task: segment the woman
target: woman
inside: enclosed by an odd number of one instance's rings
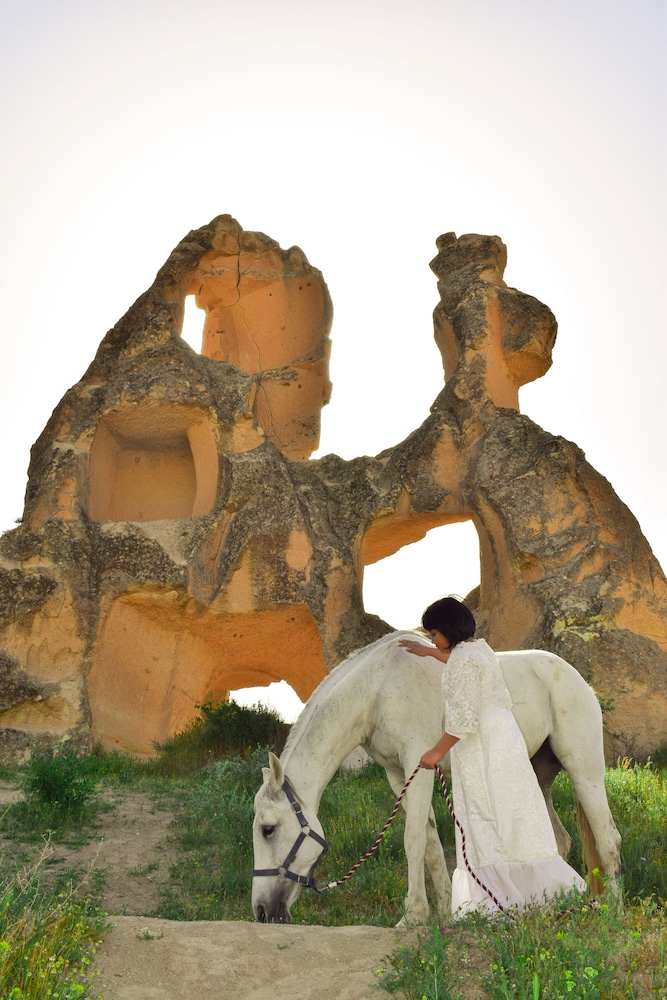
[[[468,862],[478,878],[505,908],[515,906],[522,909],[529,901],[540,901],[576,886],[581,892],[587,887],[583,879],[560,857],[548,812],[527,752],[525,742],[512,713],[512,701],[503,679],[498,659],[484,640],[475,640],[475,620],[469,609],[459,599],[448,597],[429,605],[421,619],[435,646],[428,646],[417,640],[399,641],[413,655],[434,657],[447,665],[442,679],[446,731],[434,747],[423,754],[419,766],[432,769],[450,750],[453,796],[457,817],[463,829]],[[457,866],[452,879],[452,912],[459,916],[476,909],[491,912],[499,909],[484,888],[478,885],[465,867],[460,830],[456,829]]]

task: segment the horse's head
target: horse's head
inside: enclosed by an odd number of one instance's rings
[[[291,921],[290,910],[303,885],[314,887],[313,870],[321,855],[327,848],[322,829],[315,812],[305,818],[300,803],[286,778],[280,761],[272,752],[269,756],[269,767],[263,769],[264,781],[255,798],[255,815],[253,827],[254,861],[252,896],[253,912],[257,921],[287,923]]]

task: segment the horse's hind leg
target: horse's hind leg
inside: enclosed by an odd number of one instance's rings
[[[552,825],[559,853],[564,860],[568,858],[571,846],[571,837],[563,825],[553,805],[551,790],[553,782],[556,776],[562,769],[562,765],[553,752],[547,739],[533,756],[531,760],[540,788],[544,797],[548,812]]]
[[[598,867],[605,877],[607,890],[620,898],[621,859],[620,854],[621,838],[611,815],[605,790],[605,765],[600,732],[590,732],[587,740],[583,734],[576,752],[562,752],[556,746],[562,765],[570,777],[578,802],[579,823],[585,860],[588,868],[591,892],[599,892],[599,884],[591,872]]]
[[[606,795],[603,772],[597,781],[589,777],[583,779],[570,774],[578,802],[578,813],[583,852],[588,866],[591,892],[598,893],[602,888],[602,884],[593,874],[594,869],[600,869],[605,879],[606,889],[620,899],[621,895],[619,882],[621,871],[621,861],[620,856],[621,838],[610,812]]]

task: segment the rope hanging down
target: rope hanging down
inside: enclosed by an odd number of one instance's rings
[[[345,882],[375,853],[394,819],[399,809],[404,796],[410,784],[420,769],[418,765],[405,784],[399,796],[387,821],[383,827],[373,845],[365,855],[341,878],[317,889],[318,892],[324,892],[332,889]]]
[[[375,853],[394,819],[399,809],[408,788],[420,769],[419,764],[407,780],[398,798],[388,819],[370,850],[341,878],[319,888],[313,887],[319,892],[324,892],[332,889],[345,882]],[[469,863],[466,850],[464,830],[455,814],[443,772],[437,764],[434,769],[438,775],[446,803],[451,816],[460,833],[463,858],[466,868],[474,880],[497,906],[500,912],[504,912],[505,908],[493,893],[479,878],[475,873]]]
[[[469,863],[466,851],[465,833],[461,824],[455,814],[443,773],[440,767],[436,764],[435,769],[438,775],[448,809],[453,820],[461,835],[461,841],[462,853],[466,868],[474,880],[490,898],[498,908],[500,912],[505,912],[505,908],[493,893],[479,878],[475,873]]]

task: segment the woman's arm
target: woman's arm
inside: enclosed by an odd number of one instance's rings
[[[428,769],[434,769],[436,765],[449,750],[459,741],[459,737],[457,737],[445,732],[433,748],[425,752],[420,759],[419,766]]]
[[[430,656],[446,663],[449,657],[449,650],[445,653],[435,647],[416,640],[402,639],[398,639],[398,645],[404,648],[409,652],[419,656]]]

